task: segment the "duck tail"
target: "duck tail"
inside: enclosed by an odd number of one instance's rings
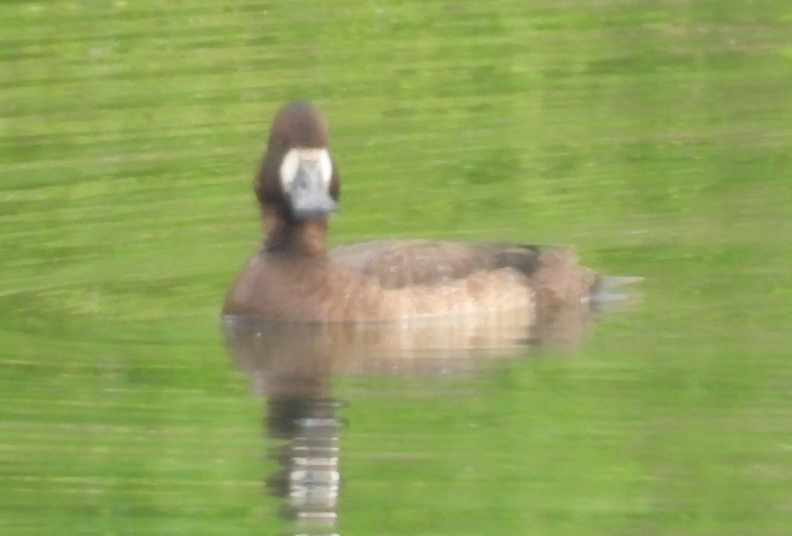
[[[638,298],[642,295],[631,292],[622,292],[621,286],[630,285],[644,281],[644,277],[622,276],[599,276],[590,296],[590,301],[595,305],[600,305],[632,299]]]

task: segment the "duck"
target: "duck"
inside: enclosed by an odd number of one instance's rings
[[[222,308],[222,316],[239,316],[279,322],[352,323],[394,321],[453,315],[498,314],[511,311],[534,316],[571,304],[585,303],[596,293],[602,279],[596,272],[579,264],[570,247],[502,242],[482,242],[422,239],[388,239],[361,241],[328,249],[326,245],[329,217],[338,210],[341,190],[340,175],[329,149],[327,124],[318,107],[309,101],[299,100],[286,103],[277,111],[272,122],[266,149],[252,184],[261,212],[263,241],[238,274],[228,290]]]

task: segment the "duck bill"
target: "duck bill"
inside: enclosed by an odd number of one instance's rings
[[[339,207],[328,191],[329,182],[324,180],[319,166],[313,162],[301,161],[289,193],[289,198],[293,214],[299,219],[303,220],[312,219],[327,219],[331,213],[337,211]]]

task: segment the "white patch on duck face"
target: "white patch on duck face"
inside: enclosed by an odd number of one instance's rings
[[[305,148],[293,148],[288,151],[284,157],[280,167],[280,175],[281,185],[284,191],[289,191],[301,164],[307,166],[318,167],[321,179],[324,185],[328,188],[332,177],[333,169],[331,158],[327,149]]]

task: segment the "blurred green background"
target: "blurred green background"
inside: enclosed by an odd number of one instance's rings
[[[316,100],[330,122],[332,153],[344,179],[342,210],[333,221],[332,243],[391,235],[575,243],[584,263],[608,274],[646,276],[638,309],[598,324],[574,356],[540,355],[466,379],[338,378],[336,394],[346,401],[340,533],[347,534],[572,534],[778,535],[792,527],[792,267],[792,4],[784,0],[722,1],[694,0],[298,1],[57,1],[0,3],[0,531],[4,534],[271,534],[287,529],[260,480],[270,469],[260,431],[263,406],[225,356],[216,318],[226,286],[261,238],[250,185],[274,111],[287,99]]]

